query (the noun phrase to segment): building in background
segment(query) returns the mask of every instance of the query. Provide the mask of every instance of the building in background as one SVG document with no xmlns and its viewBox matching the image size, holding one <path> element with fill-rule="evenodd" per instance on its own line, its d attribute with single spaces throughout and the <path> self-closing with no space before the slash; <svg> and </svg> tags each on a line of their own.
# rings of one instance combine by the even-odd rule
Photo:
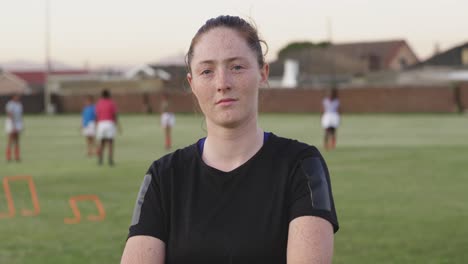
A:
<svg viewBox="0 0 468 264">
<path fill-rule="evenodd" d="M 417 64 L 412 66 L 409 70 L 402 73 L 397 78 L 396 83 L 405 85 L 412 84 L 437 85 L 446 84 L 452 84 L 460 82 L 468 82 L 468 42 L 456 46 L 444 51 L 438 51 L 431 57 Z"/>
<path fill-rule="evenodd" d="M 299 62 L 298 87 L 314 87 L 350 85 L 357 82 L 361 83 L 365 80 L 367 76 L 377 73 L 387 75 L 393 75 L 406 69 L 419 62 L 418 58 L 411 48 L 405 40 L 390 40 L 388 41 L 377 41 L 365 42 L 343 43 L 319 45 L 289 50 L 285 52 L 281 53 L 277 61 L 271 63 L 271 75 L 273 79 L 283 75 L 285 61 L 292 59 Z"/>
<path fill-rule="evenodd" d="M 407 69 L 410 66 L 419 62 L 418 58 L 411 48 L 405 40 L 392 40 L 388 41 L 383 41 L 361 42 L 350 43 L 334 44 L 329 47 L 330 51 L 335 54 L 340 54 L 360 62 L 364 64 L 364 73 L 380 71 L 399 71 Z"/>
<path fill-rule="evenodd" d="M 468 41 L 462 44 L 451 48 L 447 50 L 442 52 L 438 52 L 431 57 L 426 60 L 419 63 L 414 68 L 427 67 L 446 67 L 466 69 L 468 68 Z"/>
<path fill-rule="evenodd" d="M 31 90 L 26 81 L 25 81 L 21 79 L 15 75 L 4 70 L 0 69 L 0 96 L 8 96 L 14 94 L 22 94 L 22 95 L 31 93 Z"/>
<path fill-rule="evenodd" d="M 46 73 L 42 70 L 12 70 L 11 73 L 18 77 L 26 82 L 31 89 L 31 93 L 43 93 L 45 88 L 46 78 Z M 77 76 L 81 76 L 89 74 L 89 71 L 85 70 L 57 70 L 51 72 L 50 75 L 58 76 L 63 75 L 68 76 L 72 75 Z"/>
</svg>

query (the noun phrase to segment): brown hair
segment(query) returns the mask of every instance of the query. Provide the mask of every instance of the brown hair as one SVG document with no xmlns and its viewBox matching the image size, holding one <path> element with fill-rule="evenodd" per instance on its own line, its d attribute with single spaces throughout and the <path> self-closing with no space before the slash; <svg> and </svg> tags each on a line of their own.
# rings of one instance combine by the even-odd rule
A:
<svg viewBox="0 0 468 264">
<path fill-rule="evenodd" d="M 102 89 L 101 96 L 103 98 L 109 98 L 111 97 L 110 92 L 108 89 L 104 89 L 103 91 Z"/>
<path fill-rule="evenodd" d="M 338 98 L 338 90 L 336 88 L 332 88 L 330 91 L 330 97 L 331 99 L 335 99 Z"/>
<path fill-rule="evenodd" d="M 193 38 L 189 49 L 185 59 L 186 63 L 187 70 L 190 74 L 191 70 L 191 63 L 193 56 L 193 50 L 195 45 L 203 34 L 206 33 L 212 29 L 219 27 L 225 27 L 236 30 L 238 32 L 243 36 L 251 50 L 255 52 L 257 56 L 257 61 L 261 69 L 264 66 L 265 62 L 264 54 L 262 50 L 261 44 L 263 43 L 268 51 L 268 47 L 265 41 L 259 38 L 257 29 L 249 23 L 243 19 L 237 16 L 224 15 L 209 19 L 205 23 L 197 32 Z"/>
</svg>

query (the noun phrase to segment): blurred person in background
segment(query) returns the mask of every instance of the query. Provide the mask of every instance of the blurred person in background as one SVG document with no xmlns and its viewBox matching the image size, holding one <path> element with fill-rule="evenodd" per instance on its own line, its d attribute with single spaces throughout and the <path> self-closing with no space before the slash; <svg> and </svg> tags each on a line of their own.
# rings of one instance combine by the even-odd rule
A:
<svg viewBox="0 0 468 264">
<path fill-rule="evenodd" d="M 167 93 L 163 93 L 161 97 L 161 101 L 160 108 L 161 115 L 160 119 L 161 127 L 163 128 L 165 137 L 165 149 L 170 149 L 172 145 L 171 138 L 171 132 L 172 128 L 175 124 L 175 115 L 172 111 L 171 107 L 171 103 L 169 99 L 169 95 Z"/>
<path fill-rule="evenodd" d="M 340 102 L 338 98 L 338 94 L 337 89 L 334 88 L 329 91 L 327 96 L 323 99 L 322 104 L 322 113 L 321 122 L 322 126 L 325 131 L 324 142 L 324 148 L 327 150 L 335 149 L 336 147 L 337 134 L 337 130 L 340 124 Z"/>
<path fill-rule="evenodd" d="M 14 157 L 17 162 L 21 162 L 20 151 L 20 134 L 23 129 L 23 107 L 20 98 L 20 94 L 15 94 L 7 103 L 5 107 L 6 114 L 5 129 L 8 138 L 5 153 L 7 162 L 12 161 L 11 152 L 14 147 Z"/>
<path fill-rule="evenodd" d="M 87 154 L 89 157 L 95 154 L 95 150 L 96 118 L 96 114 L 95 105 L 93 104 L 94 100 L 92 96 L 88 94 L 84 101 L 84 107 L 82 111 L 81 129 L 82 135 L 86 138 Z"/>
<path fill-rule="evenodd" d="M 317 148 L 291 139 L 284 138 L 262 130 L 258 123 L 258 96 L 260 87 L 268 82 L 269 67 L 265 60 L 257 30 L 242 18 L 230 16 L 220 16 L 209 20 L 200 28 L 192 40 L 187 56 L 187 79 L 205 117 L 207 136 L 189 146 L 162 157 L 151 165 L 144 178 L 136 203 L 127 241 L 120 263 L 270 263 L 331 263 L 333 251 L 333 233 L 339 230 L 326 163 Z"/>
<path fill-rule="evenodd" d="M 111 98 L 110 92 L 106 89 L 102 91 L 101 98 L 97 101 L 96 106 L 97 129 L 96 133 L 96 137 L 98 141 L 98 147 L 97 151 L 98 157 L 98 164 L 102 166 L 104 153 L 106 146 L 108 147 L 108 163 L 111 167 L 115 165 L 114 160 L 114 139 L 116 135 L 117 130 L 122 131 L 119 122 L 118 124 L 117 108 L 115 102 Z"/>
</svg>

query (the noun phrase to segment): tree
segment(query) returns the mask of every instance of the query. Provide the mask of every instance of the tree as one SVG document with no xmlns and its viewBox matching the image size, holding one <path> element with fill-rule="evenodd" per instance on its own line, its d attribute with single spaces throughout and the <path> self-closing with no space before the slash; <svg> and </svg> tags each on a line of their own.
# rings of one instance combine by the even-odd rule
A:
<svg viewBox="0 0 468 264">
<path fill-rule="evenodd" d="M 278 52 L 278 58 L 282 58 L 283 57 L 289 52 L 294 51 L 311 48 L 325 48 L 331 45 L 331 43 L 327 41 L 323 41 L 321 42 L 315 43 L 308 41 L 304 41 L 300 42 L 292 42 L 287 45 Z"/>
</svg>

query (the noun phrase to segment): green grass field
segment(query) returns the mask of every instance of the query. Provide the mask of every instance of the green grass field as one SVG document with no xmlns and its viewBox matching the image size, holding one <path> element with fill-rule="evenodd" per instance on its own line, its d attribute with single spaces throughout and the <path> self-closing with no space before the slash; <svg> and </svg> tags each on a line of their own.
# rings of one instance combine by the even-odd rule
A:
<svg viewBox="0 0 468 264">
<path fill-rule="evenodd" d="M 323 152 L 331 173 L 336 207 L 340 223 L 340 230 L 335 237 L 334 263 L 468 263 L 468 117 L 448 114 L 425 114 L 421 115 L 345 115 L 339 132 L 338 147 L 334 152 Z M 151 162 L 165 153 L 157 116 L 129 115 L 121 117 L 123 132 L 117 139 L 116 167 L 97 166 L 96 160 L 85 156 L 84 141 L 78 132 L 79 115 L 59 116 L 29 116 L 25 117 L 26 129 L 22 139 L 23 162 L 7 164 L 4 160 L 5 136 L 0 138 L 0 178 L 16 175 L 32 175 L 36 186 L 41 210 L 39 216 L 25 217 L 19 214 L 22 208 L 33 208 L 27 185 L 23 182 L 10 183 L 17 212 L 16 217 L 0 219 L 0 264 L 32 263 L 38 264 L 71 263 L 118 263 L 123 249 L 135 199 L 142 179 Z M 288 115 L 266 114 L 261 116 L 262 128 L 280 135 L 290 137 L 321 147 L 322 133 L 318 115 Z M 71 196 L 95 193 L 103 203 L 107 216 L 103 222 L 86 221 L 86 215 L 97 213 L 96 207 L 90 202 L 78 204 L 84 219 L 78 224 L 64 224 L 64 218 L 74 216 L 67 202 Z M 202 118 L 191 115 L 178 115 L 174 135 L 175 147 L 182 147 L 192 143 L 204 135 Z M 0 212 L 8 211 L 4 189 L 0 186 Z"/>
</svg>

